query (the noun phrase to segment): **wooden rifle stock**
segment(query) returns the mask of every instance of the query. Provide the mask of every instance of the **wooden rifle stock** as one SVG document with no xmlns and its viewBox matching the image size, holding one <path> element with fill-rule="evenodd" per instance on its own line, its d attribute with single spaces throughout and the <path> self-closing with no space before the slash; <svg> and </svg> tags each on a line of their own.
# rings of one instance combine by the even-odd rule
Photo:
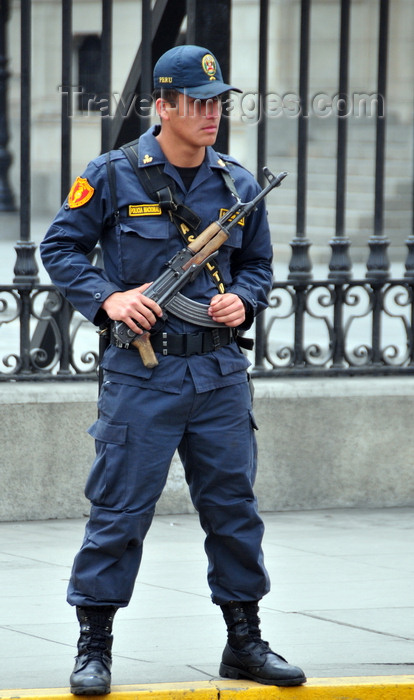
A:
<svg viewBox="0 0 414 700">
<path fill-rule="evenodd" d="M 150 336 L 149 332 L 146 331 L 141 334 L 138 334 L 136 338 L 131 343 L 139 352 L 143 363 L 145 367 L 151 369 L 155 367 L 159 364 L 154 351 L 151 344 Z"/>
<path fill-rule="evenodd" d="M 218 221 L 214 221 L 192 241 L 189 243 L 188 247 L 193 253 L 197 253 L 217 234 L 221 231 L 225 236 L 222 242 L 223 242 L 227 239 L 229 235 L 222 227 Z M 220 247 L 221 243 L 211 251 L 212 253 Z"/>
</svg>

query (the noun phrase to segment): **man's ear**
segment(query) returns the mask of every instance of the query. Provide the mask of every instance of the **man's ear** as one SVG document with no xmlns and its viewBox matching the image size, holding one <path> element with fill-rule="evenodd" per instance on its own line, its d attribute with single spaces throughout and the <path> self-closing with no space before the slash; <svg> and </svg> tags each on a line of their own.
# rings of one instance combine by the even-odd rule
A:
<svg viewBox="0 0 414 700">
<path fill-rule="evenodd" d="M 163 120 L 169 120 L 169 113 L 168 108 L 172 106 L 171 105 L 166 99 L 160 97 L 156 101 L 155 105 L 156 107 L 156 111 L 159 117 Z"/>
</svg>

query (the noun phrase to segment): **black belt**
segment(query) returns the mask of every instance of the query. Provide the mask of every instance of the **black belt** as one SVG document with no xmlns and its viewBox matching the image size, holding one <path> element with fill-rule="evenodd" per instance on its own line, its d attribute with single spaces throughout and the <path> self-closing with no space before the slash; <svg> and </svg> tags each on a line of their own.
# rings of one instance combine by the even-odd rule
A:
<svg viewBox="0 0 414 700">
<path fill-rule="evenodd" d="M 173 334 L 164 332 L 160 332 L 151 336 L 151 343 L 154 351 L 164 355 L 172 355 L 186 357 L 197 354 L 199 355 L 211 352 L 231 343 L 235 340 L 235 333 L 233 329 L 226 327 L 214 329 L 204 332 L 189 334 Z"/>
</svg>

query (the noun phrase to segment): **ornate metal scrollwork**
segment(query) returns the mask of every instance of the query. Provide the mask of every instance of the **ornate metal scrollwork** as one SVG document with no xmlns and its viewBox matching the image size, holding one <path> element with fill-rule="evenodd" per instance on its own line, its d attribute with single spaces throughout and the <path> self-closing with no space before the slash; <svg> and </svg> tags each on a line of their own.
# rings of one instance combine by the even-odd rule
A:
<svg viewBox="0 0 414 700">
<path fill-rule="evenodd" d="M 20 370 L 21 364 L 18 352 L 11 352 L 10 349 L 14 344 L 18 342 L 18 324 L 16 324 L 16 331 L 8 332 L 12 326 L 13 322 L 19 319 L 21 311 L 21 301 L 16 289 L 11 288 L 1 288 L 0 293 L 0 373 L 2 365 L 6 370 L 7 375 Z"/>
<path fill-rule="evenodd" d="M 77 347 L 84 348 L 86 342 L 90 342 L 91 338 L 91 330 L 95 335 L 96 343 L 97 341 L 96 330 L 91 323 L 78 314 L 74 314 L 72 322 L 70 340 L 71 355 L 70 356 L 71 365 L 79 375 L 89 372 L 96 372 L 99 358 L 97 351 L 90 349 L 80 351 Z M 80 359 L 81 365 L 77 362 L 76 358 L 78 351 L 80 354 Z"/>
<path fill-rule="evenodd" d="M 383 300 L 384 313 L 390 319 L 397 322 L 394 326 L 396 328 L 392 334 L 393 338 L 399 335 L 400 344 L 392 343 L 383 347 L 382 352 L 382 359 L 384 364 L 397 367 L 408 363 L 413 353 L 413 337 L 411 321 L 413 306 L 413 286 L 406 284 L 389 284 L 384 291 Z"/>
<path fill-rule="evenodd" d="M 260 368 L 253 368 L 253 376 L 363 374 L 414 372 L 413 320 L 414 316 L 414 280 L 326 280 L 318 281 L 287 281 L 275 283 L 269 297 L 269 305 L 264 317 L 264 352 Z M 95 327 L 75 311 L 53 286 L 36 285 L 31 289 L 21 289 L 17 286 L 4 286 L 0 288 L 0 380 L 21 379 L 96 379 L 98 363 L 98 338 Z"/>
<path fill-rule="evenodd" d="M 413 359 L 414 347 L 413 335 L 414 301 L 414 285 L 408 280 L 326 280 L 304 283 L 286 282 L 274 283 L 265 317 L 265 360 L 268 366 L 263 370 L 252 372 L 258 376 L 292 374 L 388 373 L 402 371 L 414 371 Z"/>
<path fill-rule="evenodd" d="M 98 363 L 98 340 L 95 328 L 72 309 L 54 286 L 36 285 L 30 290 L 9 286 L 0 287 L 0 353 L 1 360 L 0 379 L 37 379 L 88 378 L 95 379 Z"/>
</svg>

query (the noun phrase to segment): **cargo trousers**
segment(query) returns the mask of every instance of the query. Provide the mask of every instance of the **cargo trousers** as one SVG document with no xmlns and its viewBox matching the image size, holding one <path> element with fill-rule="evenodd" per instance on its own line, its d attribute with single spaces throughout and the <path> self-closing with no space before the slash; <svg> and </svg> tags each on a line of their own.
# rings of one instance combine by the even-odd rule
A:
<svg viewBox="0 0 414 700">
<path fill-rule="evenodd" d="M 96 454 L 86 485 L 85 494 L 92 504 L 81 548 L 75 558 L 68 590 L 68 603 L 79 606 L 112 605 L 125 608 L 130 600 L 141 561 L 144 540 L 153 519 L 156 504 L 165 486 L 172 457 L 177 449 L 182 462 L 191 497 L 205 535 L 205 549 L 208 561 L 207 576 L 213 602 L 220 605 L 231 601 L 260 600 L 269 590 L 269 578 L 263 562 L 262 541 L 264 529 L 253 490 L 257 461 L 255 426 L 248 381 L 197 394 L 190 372 L 186 372 L 180 394 L 106 380 L 102 384 L 99 401 L 99 418 L 88 431 L 95 440 Z"/>
</svg>

